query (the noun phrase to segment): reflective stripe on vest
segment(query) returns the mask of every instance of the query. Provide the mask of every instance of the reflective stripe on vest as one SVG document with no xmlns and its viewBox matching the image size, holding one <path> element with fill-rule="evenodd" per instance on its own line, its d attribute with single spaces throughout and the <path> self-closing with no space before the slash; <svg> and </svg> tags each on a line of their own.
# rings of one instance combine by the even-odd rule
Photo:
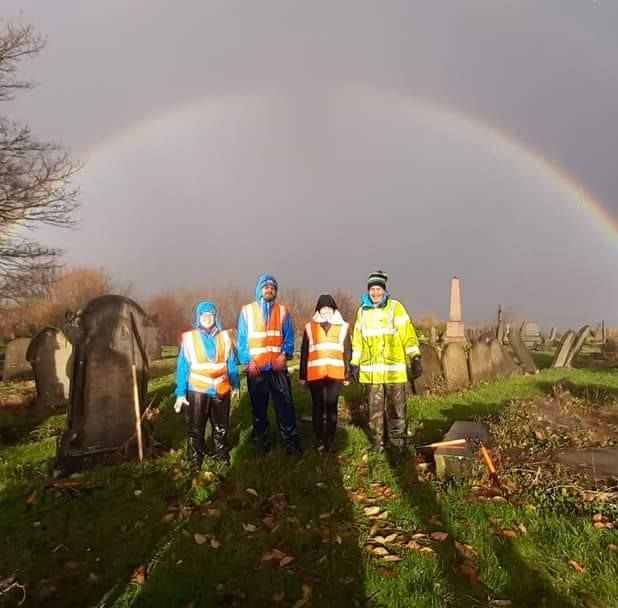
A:
<svg viewBox="0 0 618 608">
<path fill-rule="evenodd" d="M 345 322 L 341 325 L 331 325 L 326 333 L 320 323 L 311 320 L 305 328 L 309 343 L 307 365 L 307 381 L 314 381 L 328 378 L 338 380 L 344 380 L 345 376 L 344 353 L 344 342 L 349 325 Z"/>
<path fill-rule="evenodd" d="M 273 305 L 267 325 L 264 321 L 260 305 L 256 301 L 243 307 L 247 322 L 247 334 L 249 354 L 251 358 L 260 369 L 272 364 L 277 357 L 282 351 L 283 340 L 282 329 L 284 320 L 287 313 L 285 307 L 277 303 Z"/>
<path fill-rule="evenodd" d="M 190 364 L 189 382 L 191 387 L 201 392 L 206 392 L 213 387 L 219 395 L 225 395 L 232 389 L 227 372 L 227 363 L 231 350 L 231 341 L 229 335 L 226 331 L 221 331 L 216 334 L 216 351 L 214 361 L 209 359 L 201 337 L 201 332 L 197 329 L 183 333 L 183 345 L 186 356 Z"/>
</svg>

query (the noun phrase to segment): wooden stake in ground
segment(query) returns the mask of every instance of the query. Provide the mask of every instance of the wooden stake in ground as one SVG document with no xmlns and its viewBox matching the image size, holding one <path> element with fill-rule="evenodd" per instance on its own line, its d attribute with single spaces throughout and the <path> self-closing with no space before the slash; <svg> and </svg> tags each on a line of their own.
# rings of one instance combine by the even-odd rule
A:
<svg viewBox="0 0 618 608">
<path fill-rule="evenodd" d="M 141 463 L 143 460 L 143 447 L 141 421 L 140 408 L 136 366 L 134 363 L 132 367 L 133 395 L 134 399 L 134 406 L 137 442 L 138 448 L 138 458 Z"/>
</svg>

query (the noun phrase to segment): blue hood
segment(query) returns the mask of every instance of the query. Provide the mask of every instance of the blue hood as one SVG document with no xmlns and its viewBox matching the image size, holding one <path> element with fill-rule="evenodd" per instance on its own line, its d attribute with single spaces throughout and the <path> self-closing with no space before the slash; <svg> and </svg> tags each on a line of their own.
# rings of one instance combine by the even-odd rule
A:
<svg viewBox="0 0 618 608">
<path fill-rule="evenodd" d="M 366 291 L 361 297 L 361 306 L 365 309 L 370 308 L 374 308 L 374 305 L 370 298 L 368 293 Z M 381 303 L 377 306 L 381 308 L 386 306 L 390 297 L 390 293 L 386 290 L 383 297 Z"/>
<path fill-rule="evenodd" d="M 263 274 L 258 279 L 255 293 L 256 301 L 260 306 L 264 320 L 268 322 L 273 305 L 276 299 L 269 302 L 264 301 L 261 293 L 262 289 L 267 282 L 272 282 L 277 290 L 278 292 L 278 283 L 274 276 L 267 274 Z"/>
<path fill-rule="evenodd" d="M 220 320 L 217 309 L 214 303 L 207 301 L 202 301 L 197 304 L 195 308 L 194 315 L 194 328 L 201 328 L 200 321 L 200 316 L 205 313 L 211 313 L 215 315 L 215 326 L 217 330 L 221 330 L 222 326 Z"/>
</svg>

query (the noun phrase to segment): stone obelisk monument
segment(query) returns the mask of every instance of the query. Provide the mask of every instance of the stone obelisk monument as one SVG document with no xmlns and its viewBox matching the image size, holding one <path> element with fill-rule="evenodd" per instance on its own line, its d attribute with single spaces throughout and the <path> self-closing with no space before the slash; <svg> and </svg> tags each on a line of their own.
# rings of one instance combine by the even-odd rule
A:
<svg viewBox="0 0 618 608">
<path fill-rule="evenodd" d="M 448 318 L 445 340 L 447 343 L 454 342 L 465 342 L 466 340 L 464 333 L 464 324 L 462 319 L 460 283 L 458 277 L 453 277 L 451 282 L 450 301 L 449 320 Z"/>
</svg>

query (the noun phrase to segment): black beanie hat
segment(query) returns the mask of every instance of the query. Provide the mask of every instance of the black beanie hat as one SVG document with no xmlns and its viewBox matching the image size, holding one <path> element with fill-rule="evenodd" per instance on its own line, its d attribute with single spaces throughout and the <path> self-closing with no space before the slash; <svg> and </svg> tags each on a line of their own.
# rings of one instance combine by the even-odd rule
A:
<svg viewBox="0 0 618 608">
<path fill-rule="evenodd" d="M 337 310 L 337 306 L 335 300 L 331 295 L 327 294 L 323 294 L 319 296 L 316 304 L 315 311 L 319 311 L 323 307 L 329 307 L 333 309 L 333 310 Z"/>
<path fill-rule="evenodd" d="M 387 274 L 381 270 L 373 272 L 369 275 L 367 289 L 371 288 L 373 286 L 379 286 L 386 290 L 386 282 L 388 278 Z"/>
</svg>

